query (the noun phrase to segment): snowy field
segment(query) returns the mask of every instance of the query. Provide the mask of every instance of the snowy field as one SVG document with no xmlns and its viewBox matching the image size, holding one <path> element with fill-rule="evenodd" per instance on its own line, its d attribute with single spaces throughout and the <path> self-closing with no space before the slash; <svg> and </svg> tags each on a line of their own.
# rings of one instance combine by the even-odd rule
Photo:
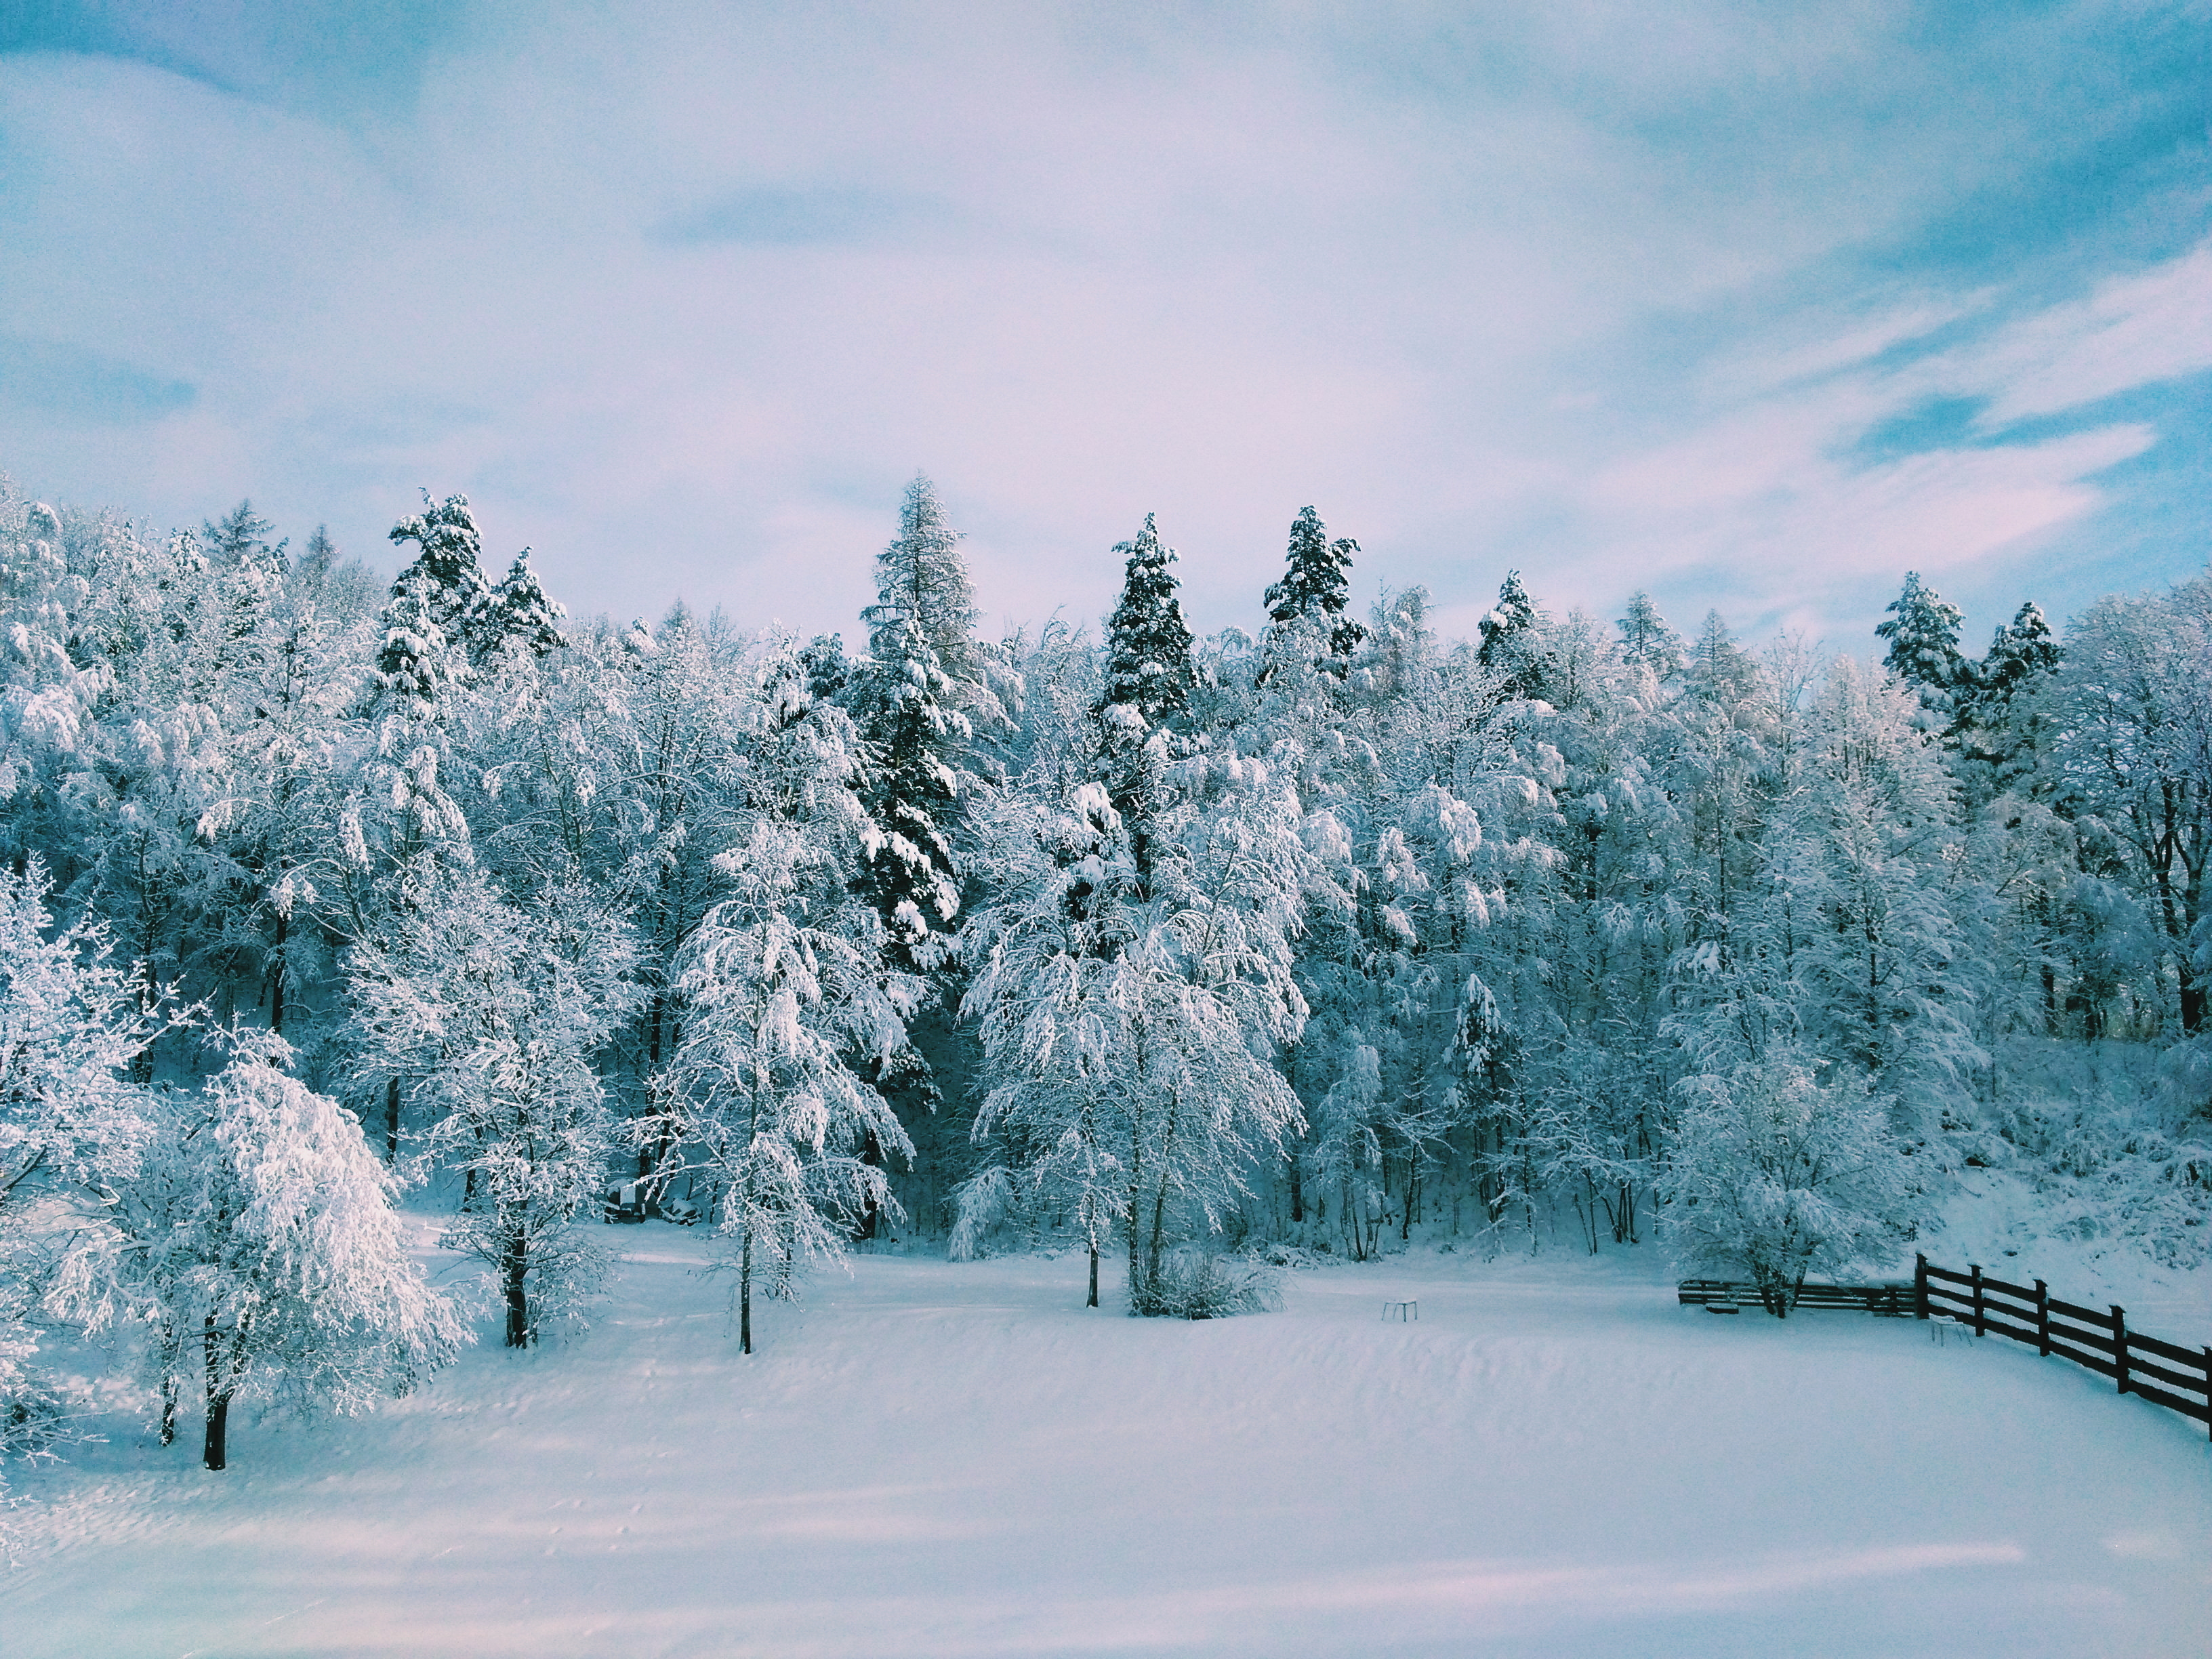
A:
<svg viewBox="0 0 2212 1659">
<path fill-rule="evenodd" d="M 44 1656 L 558 1655 L 2200 1655 L 2212 1648 L 2212 1450 L 2191 1425 L 2010 1345 L 1846 1314 L 1722 1318 L 1675 1306 L 1662 1266 L 1423 1255 L 1293 1275 L 1283 1313 L 1199 1325 L 1083 1310 L 1079 1260 L 866 1258 L 762 1319 L 762 1352 L 738 1357 L 721 1283 L 694 1277 L 708 1241 L 655 1224 L 623 1236 L 631 1253 L 592 1333 L 527 1357 L 479 1346 L 427 1392 L 361 1422 L 234 1425 L 228 1473 L 198 1470 L 194 1423 L 167 1452 L 130 1428 L 31 1482 L 27 1547 L 0 1600 L 0 1654 Z M 1381 1323 L 1382 1300 L 1419 1297 L 1419 1324 Z"/>
</svg>

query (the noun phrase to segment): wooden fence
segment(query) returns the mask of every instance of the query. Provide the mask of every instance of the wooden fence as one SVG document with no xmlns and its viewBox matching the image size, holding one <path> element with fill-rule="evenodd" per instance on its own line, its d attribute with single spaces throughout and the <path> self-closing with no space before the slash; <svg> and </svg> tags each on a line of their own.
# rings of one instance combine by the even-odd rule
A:
<svg viewBox="0 0 2212 1659">
<path fill-rule="evenodd" d="M 2124 1308 L 2115 1304 L 2102 1311 L 2052 1297 L 2042 1279 L 2027 1288 L 1990 1277 L 1977 1265 L 1965 1273 L 1935 1266 L 1923 1255 L 1917 1258 L 1915 1291 L 1919 1317 L 1945 1316 L 1967 1325 L 1978 1335 L 1996 1334 L 2036 1347 L 2039 1354 L 2063 1358 L 2115 1381 L 2118 1394 L 2138 1395 L 2212 1426 L 2212 1346 L 2187 1348 L 2129 1328 Z"/>
<path fill-rule="evenodd" d="M 1978 1336 L 1998 1335 L 2034 1346 L 2041 1355 L 2061 1357 L 2115 1380 L 2118 1393 L 2140 1396 L 2212 1426 L 2212 1346 L 2191 1349 L 2130 1329 L 2124 1309 L 2115 1304 L 2102 1311 L 2054 1298 L 2039 1279 L 2030 1288 L 1990 1277 L 1977 1265 L 1963 1273 L 1934 1265 L 1919 1255 L 1913 1282 L 1853 1285 L 1804 1284 L 1795 1299 L 1795 1307 L 1846 1309 L 1894 1316 L 1942 1317 L 1966 1324 Z M 1725 1311 L 1760 1305 L 1752 1285 L 1693 1279 L 1678 1285 L 1679 1301 Z"/>
</svg>

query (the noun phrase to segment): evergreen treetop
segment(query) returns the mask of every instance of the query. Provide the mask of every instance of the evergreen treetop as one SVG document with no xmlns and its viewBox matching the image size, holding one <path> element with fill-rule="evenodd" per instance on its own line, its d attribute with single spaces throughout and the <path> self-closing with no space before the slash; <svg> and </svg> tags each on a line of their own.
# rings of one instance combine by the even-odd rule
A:
<svg viewBox="0 0 2212 1659">
<path fill-rule="evenodd" d="M 520 647 L 541 658 L 565 644 L 558 625 L 566 614 L 564 608 L 549 596 L 529 563 L 530 550 L 526 547 L 516 557 L 507 577 L 495 588 L 484 631 L 492 649 L 508 644 Z"/>
<path fill-rule="evenodd" d="M 980 615 L 960 547 L 961 533 L 953 528 L 931 479 L 919 472 L 906 489 L 899 533 L 878 556 L 878 600 L 862 612 L 862 619 L 871 629 L 871 654 L 889 661 L 901 654 L 903 631 L 910 623 L 947 675 L 956 682 L 979 685 L 982 677 L 976 659 L 975 629 Z"/>
<path fill-rule="evenodd" d="M 425 581 L 424 597 L 429 613 L 448 640 L 472 646 L 494 602 L 492 590 L 481 568 L 481 536 L 465 495 L 450 495 L 441 503 L 433 503 L 427 489 L 423 493 L 426 512 L 400 520 L 388 534 L 393 544 L 415 543 L 421 551 L 399 580 L 418 574 Z"/>
<path fill-rule="evenodd" d="M 1102 706 L 1125 705 L 1136 710 L 1148 725 L 1155 725 L 1186 708 L 1193 680 L 1192 635 L 1183 618 L 1176 595 L 1177 580 L 1168 568 L 1177 556 L 1158 538 L 1153 515 L 1149 514 L 1136 540 L 1117 544 L 1114 550 L 1127 561 L 1121 599 L 1109 620 L 1107 677 Z"/>
<path fill-rule="evenodd" d="M 1962 612 L 1923 581 L 1917 572 L 1908 572 L 1899 597 L 1885 608 L 1889 619 L 1876 625 L 1876 635 L 1890 642 L 1883 665 L 1900 680 L 1919 690 L 1924 708 L 1949 708 L 1954 695 L 1967 679 L 1968 669 L 1957 647 Z"/>
<path fill-rule="evenodd" d="M 1285 575 L 1266 591 L 1265 600 L 1275 633 L 1304 617 L 1317 620 L 1328 628 L 1328 668 L 1341 678 L 1351 656 L 1366 634 L 1363 626 L 1345 615 L 1349 595 L 1348 568 L 1359 546 L 1349 538 L 1330 541 L 1315 507 L 1310 505 L 1300 512 L 1291 528 Z"/>
</svg>

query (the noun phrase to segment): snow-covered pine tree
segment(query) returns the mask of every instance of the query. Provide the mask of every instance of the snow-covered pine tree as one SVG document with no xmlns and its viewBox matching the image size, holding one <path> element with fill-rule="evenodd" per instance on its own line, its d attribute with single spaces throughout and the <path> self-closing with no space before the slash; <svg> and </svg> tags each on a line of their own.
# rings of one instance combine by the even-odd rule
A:
<svg viewBox="0 0 2212 1659">
<path fill-rule="evenodd" d="M 752 1352 L 751 1304 L 757 1284 L 774 1297 L 791 1296 L 807 1261 L 842 1260 L 846 1238 L 879 1212 L 896 1210 L 882 1164 L 886 1154 L 912 1158 L 912 1142 L 872 1080 L 905 1045 L 905 1023 L 922 994 L 918 978 L 885 968 L 881 922 L 849 890 L 862 859 L 881 835 L 854 793 L 856 738 L 844 712 L 811 698 L 805 668 L 795 653 L 778 652 L 763 666 L 755 695 L 756 730 L 743 805 L 731 842 L 714 860 L 728 893 L 700 920 L 674 964 L 684 1039 L 653 1090 L 660 1109 L 635 1128 L 640 1141 L 662 1149 L 662 1178 L 689 1170 L 705 1175 L 715 1191 L 715 1220 L 738 1276 L 741 1351 Z"/>
<path fill-rule="evenodd" d="M 2159 989 L 2154 995 L 2187 1039 L 2212 1036 L 2212 576 L 2201 576 L 2164 594 L 2103 599 L 2073 623 L 2064 657 L 2045 692 L 2056 732 L 2051 759 L 2059 807 L 2085 826 L 2083 854 L 2104 853 L 2156 939 Z"/>
<path fill-rule="evenodd" d="M 1540 700 L 1546 695 L 1546 676 L 1538 628 L 1540 616 L 1517 570 L 1509 572 L 1501 585 L 1496 605 L 1479 621 L 1480 639 L 1476 662 L 1501 678 L 1501 689 L 1511 699 Z"/>
<path fill-rule="evenodd" d="M 1097 767 L 1115 806 L 1128 828 L 1131 856 L 1139 881 L 1149 866 L 1149 821 L 1162 805 L 1160 770 L 1170 758 L 1170 733 L 1186 718 L 1194 674 L 1191 654 L 1192 636 L 1182 617 L 1175 576 L 1169 568 L 1176 555 L 1160 541 L 1150 514 L 1139 537 L 1114 549 L 1126 561 L 1123 593 L 1109 622 L 1104 686 L 1099 696 Z"/>
<path fill-rule="evenodd" d="M 1158 538 L 1154 515 L 1148 514 L 1138 537 L 1113 549 L 1125 562 L 1125 581 L 1121 599 L 1108 623 L 1106 678 L 1103 703 L 1131 707 L 1149 726 L 1157 726 L 1182 714 L 1188 707 L 1193 681 L 1192 635 L 1183 619 L 1177 594 L 1178 581 L 1170 568 L 1177 555 Z"/>
<path fill-rule="evenodd" d="M 368 1147 L 354 1116 L 289 1074 L 289 1047 L 266 1033 L 237 1030 L 228 1036 L 237 1057 L 199 1093 L 166 1096 L 142 1176 L 123 1190 L 109 1222 L 124 1234 L 118 1295 L 92 1310 L 95 1325 L 120 1310 L 150 1324 L 149 1364 L 163 1396 L 162 1442 L 169 1442 L 179 1391 L 196 1378 L 204 1389 L 204 1464 L 210 1471 L 226 1468 L 228 1410 L 241 1397 L 268 1396 L 356 1413 L 386 1390 L 404 1393 L 450 1360 L 469 1335 L 450 1299 L 431 1290 L 409 1257 L 392 1200 L 396 1183 Z"/>
<path fill-rule="evenodd" d="M 283 541 L 272 544 L 267 538 L 275 526 L 255 512 L 249 499 L 243 501 L 219 523 L 204 523 L 201 543 L 216 564 L 231 567 L 253 566 L 281 577 L 289 570 Z"/>
<path fill-rule="evenodd" d="M 429 577 L 411 570 L 397 580 L 381 620 L 382 642 L 362 713 L 372 723 L 375 744 L 341 835 L 356 867 L 370 869 L 377 854 L 400 866 L 434 845 L 457 863 L 470 860 L 467 818 L 446 786 L 450 744 L 447 728 L 457 696 L 474 683 L 475 672 L 437 617 L 442 604 Z"/>
<path fill-rule="evenodd" d="M 871 860 L 864 880 L 901 964 L 926 970 L 940 965 L 961 899 L 953 836 L 961 801 L 979 777 L 978 727 L 994 727 L 1006 720 L 986 651 L 974 635 L 978 612 L 955 532 L 930 479 L 918 475 L 907 489 L 899 534 L 878 557 L 878 598 L 862 615 L 871 631 L 869 659 L 854 673 L 849 704 L 872 754 L 866 790 L 866 805 L 887 835 L 886 845 Z"/>
<path fill-rule="evenodd" d="M 1351 657 L 1366 635 L 1364 626 L 1346 613 L 1349 598 L 1349 567 L 1359 550 L 1357 542 L 1346 537 L 1331 542 L 1316 508 L 1309 504 L 1295 518 L 1289 534 L 1285 574 L 1264 594 L 1270 620 L 1269 637 L 1279 647 L 1292 630 L 1316 629 L 1322 651 L 1317 665 L 1340 681 L 1347 674 Z"/>
<path fill-rule="evenodd" d="M 389 532 L 389 539 L 397 544 L 415 544 L 419 550 L 416 558 L 401 574 L 399 582 L 419 577 L 424 609 L 444 638 L 475 659 L 488 638 L 485 625 L 494 601 L 492 590 L 481 565 L 481 535 L 465 495 L 456 495 L 437 503 L 423 490 L 424 513 L 401 519 Z"/>
<path fill-rule="evenodd" d="M 2002 793 L 2035 769 L 2037 747 L 2044 736 L 2035 695 L 2063 661 L 2063 652 L 2039 608 L 2032 601 L 2022 604 L 2012 622 L 1996 629 L 1988 652 L 1966 678 L 1959 695 L 1954 731 L 1963 753 L 1980 769 L 1974 793 L 1984 799 Z"/>
<path fill-rule="evenodd" d="M 1033 1181 L 1076 1203 L 1093 1250 L 1106 1240 L 1103 1184 L 1113 1183 L 1111 1222 L 1127 1241 L 1133 1312 L 1168 1312 L 1160 1269 L 1167 1249 L 1190 1224 L 1211 1231 L 1304 1117 L 1274 1057 L 1302 1029 L 1307 1008 L 1292 977 L 1292 941 L 1310 899 L 1334 886 L 1305 845 L 1298 803 L 1263 761 L 1198 758 L 1177 768 L 1175 807 L 1155 820 L 1150 878 L 1139 887 L 1120 818 L 1100 786 L 1087 782 L 1053 809 L 1006 816 L 991 848 L 992 867 L 1006 874 L 1000 900 L 970 921 L 968 937 L 978 969 L 963 1012 L 981 1023 L 992 1091 L 977 1121 L 979 1140 L 1006 1127 L 1038 1155 Z"/>
<path fill-rule="evenodd" d="M 549 596 L 529 562 L 530 550 L 526 548 L 516 556 L 507 576 L 494 588 L 483 626 L 487 657 L 504 649 L 525 649 L 540 659 L 562 647 L 566 641 L 559 625 L 566 617 L 565 608 Z"/>
<path fill-rule="evenodd" d="M 1875 635 L 1889 642 L 1883 665 L 1901 682 L 1915 690 L 1923 708 L 1942 725 L 1954 713 L 1961 693 L 1970 692 L 1973 670 L 1957 647 L 1962 613 L 1921 580 L 1917 572 L 1907 572 L 1899 597 L 1885 608 L 1888 619 L 1876 625 Z"/>
</svg>

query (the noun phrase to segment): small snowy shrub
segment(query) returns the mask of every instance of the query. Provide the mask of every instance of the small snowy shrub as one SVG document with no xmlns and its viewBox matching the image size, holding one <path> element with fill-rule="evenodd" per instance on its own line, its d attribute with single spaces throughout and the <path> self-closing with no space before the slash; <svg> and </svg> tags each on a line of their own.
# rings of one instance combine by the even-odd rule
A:
<svg viewBox="0 0 2212 1659">
<path fill-rule="evenodd" d="M 1195 1320 L 1218 1318 L 1279 1309 L 1280 1300 L 1276 1274 L 1263 1267 L 1238 1268 L 1198 1248 L 1187 1246 L 1164 1253 L 1156 1268 L 1141 1266 L 1130 1297 L 1133 1315 Z"/>
<path fill-rule="evenodd" d="M 957 1262 L 979 1260 L 1019 1237 L 1019 1198 L 1012 1173 L 1003 1166 L 993 1165 L 956 1186 L 953 1194 L 956 1218 L 948 1243 L 947 1258 Z"/>
<path fill-rule="evenodd" d="M 1727 1076 L 1700 1075 L 1680 1085 L 1686 1098 L 1673 1157 L 1661 1184 L 1667 1225 L 1681 1265 L 1724 1274 L 1747 1271 L 1768 1312 L 1785 1317 L 1807 1276 L 1836 1270 L 1908 1237 L 1926 1209 L 1906 1160 L 1890 1140 L 1886 1108 L 1859 1076 L 1823 1085 L 1802 1059 L 1785 1054 L 1738 1066 Z"/>
</svg>

